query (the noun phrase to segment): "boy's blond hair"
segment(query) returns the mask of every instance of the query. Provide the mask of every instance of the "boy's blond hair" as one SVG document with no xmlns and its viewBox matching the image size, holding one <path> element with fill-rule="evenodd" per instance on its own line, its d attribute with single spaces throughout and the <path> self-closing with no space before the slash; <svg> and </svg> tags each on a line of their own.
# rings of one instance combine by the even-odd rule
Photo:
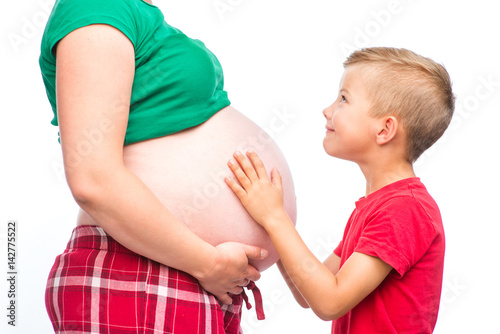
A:
<svg viewBox="0 0 500 334">
<path fill-rule="evenodd" d="M 452 91 L 450 76 L 444 67 L 430 59 L 426 58 L 406 49 L 376 47 L 362 49 L 352 53 L 344 63 L 344 67 L 355 65 L 360 65 L 367 69 L 369 82 L 367 86 L 367 92 L 372 102 L 371 116 L 378 117 L 393 115 L 400 121 L 407 135 L 407 158 L 412 164 L 420 155 L 440 138 L 450 123 L 454 110 L 455 98 Z"/>
</svg>

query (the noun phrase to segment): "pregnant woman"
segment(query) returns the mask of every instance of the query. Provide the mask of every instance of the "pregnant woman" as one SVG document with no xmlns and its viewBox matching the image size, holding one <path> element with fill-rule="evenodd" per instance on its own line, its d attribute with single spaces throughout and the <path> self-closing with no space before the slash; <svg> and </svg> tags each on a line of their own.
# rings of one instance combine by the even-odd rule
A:
<svg viewBox="0 0 500 334">
<path fill-rule="evenodd" d="M 46 294 L 47 310 L 56 333 L 239 333 L 245 286 L 258 292 L 253 281 L 278 258 L 266 232 L 252 220 L 223 180 L 230 172 L 225 163 L 235 150 L 255 149 L 267 165 L 278 167 L 283 177 L 286 207 L 290 217 L 295 218 L 295 198 L 292 180 L 285 160 L 275 143 L 261 129 L 231 106 L 223 86 L 222 69 L 217 59 L 200 41 L 191 39 L 165 22 L 162 11 L 146 0 L 57 0 L 46 27 L 42 41 L 40 65 L 45 86 L 54 114 L 52 124 L 58 125 L 67 181 L 73 195 L 81 209 L 67 249 L 57 257 L 48 279 Z"/>
</svg>

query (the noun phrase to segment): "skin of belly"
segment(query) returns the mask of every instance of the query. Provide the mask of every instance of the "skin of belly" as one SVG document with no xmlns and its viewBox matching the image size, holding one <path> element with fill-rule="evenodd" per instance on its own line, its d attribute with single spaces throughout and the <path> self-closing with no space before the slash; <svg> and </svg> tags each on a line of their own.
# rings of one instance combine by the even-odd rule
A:
<svg viewBox="0 0 500 334">
<path fill-rule="evenodd" d="M 251 264 L 261 272 L 276 262 L 279 258 L 266 231 L 253 220 L 224 181 L 224 177 L 232 174 L 226 164 L 236 150 L 245 151 L 250 148 L 256 151 L 263 161 L 269 174 L 273 167 L 277 167 L 282 177 L 284 193 L 284 206 L 293 223 L 296 223 L 296 201 L 292 177 L 285 159 L 275 142 L 259 126 L 231 107 L 227 107 L 202 124 L 175 134 L 129 145 L 124 148 L 124 162 L 127 168 L 139 177 L 171 212 L 204 240 L 215 245 L 228 241 L 234 241 L 262 247 L 270 252 L 266 260 L 250 260 Z M 90 224 L 82 215 L 79 224 Z"/>
</svg>

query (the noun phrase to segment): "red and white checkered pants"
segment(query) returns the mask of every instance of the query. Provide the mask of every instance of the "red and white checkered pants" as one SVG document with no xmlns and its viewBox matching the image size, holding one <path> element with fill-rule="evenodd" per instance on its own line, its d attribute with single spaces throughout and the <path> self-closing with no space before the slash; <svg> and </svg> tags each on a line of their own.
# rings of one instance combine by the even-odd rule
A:
<svg viewBox="0 0 500 334">
<path fill-rule="evenodd" d="M 242 333 L 240 325 L 243 301 L 248 301 L 245 292 L 233 297 L 233 305 L 221 305 L 213 295 L 203 290 L 196 279 L 184 272 L 168 267 L 132 252 L 115 241 L 100 228 L 93 226 L 78 226 L 74 230 L 65 252 L 57 257 L 48 279 L 45 300 L 48 313 L 56 333 L 73 334 L 95 334 L 99 333 L 120 334 L 162 334 L 166 333 L 185 334 L 207 334 Z M 258 289 L 253 282 L 246 288 L 253 290 L 258 317 L 263 319 L 262 299 Z"/>
</svg>

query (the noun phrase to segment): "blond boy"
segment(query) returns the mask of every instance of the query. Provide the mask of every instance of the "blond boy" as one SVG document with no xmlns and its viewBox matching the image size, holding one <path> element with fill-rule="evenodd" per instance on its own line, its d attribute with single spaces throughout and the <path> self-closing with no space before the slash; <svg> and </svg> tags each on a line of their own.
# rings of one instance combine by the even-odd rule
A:
<svg viewBox="0 0 500 334">
<path fill-rule="evenodd" d="M 342 241 L 330 256 L 322 263 L 311 253 L 298 234 L 283 208 L 281 179 L 277 169 L 272 170 L 270 179 L 261 161 L 254 151 L 247 152 L 248 159 L 237 151 L 228 164 L 237 178 L 225 178 L 228 184 L 254 219 L 267 230 L 281 258 L 278 267 L 299 304 L 311 308 L 322 320 L 333 320 L 332 333 L 431 333 L 436 323 L 441 292 L 445 243 L 443 227 L 438 207 L 414 172 L 413 163 L 423 152 L 439 139 L 449 124 L 454 110 L 454 100 L 449 75 L 443 67 L 431 60 L 404 49 L 384 48 L 369 48 L 354 52 L 344 63 L 345 70 L 336 101 L 323 111 L 326 121 L 326 134 L 323 144 L 325 151 L 331 156 L 352 161 L 358 164 L 366 180 L 366 195 L 356 202 L 356 207 L 347 223 Z"/>
</svg>

